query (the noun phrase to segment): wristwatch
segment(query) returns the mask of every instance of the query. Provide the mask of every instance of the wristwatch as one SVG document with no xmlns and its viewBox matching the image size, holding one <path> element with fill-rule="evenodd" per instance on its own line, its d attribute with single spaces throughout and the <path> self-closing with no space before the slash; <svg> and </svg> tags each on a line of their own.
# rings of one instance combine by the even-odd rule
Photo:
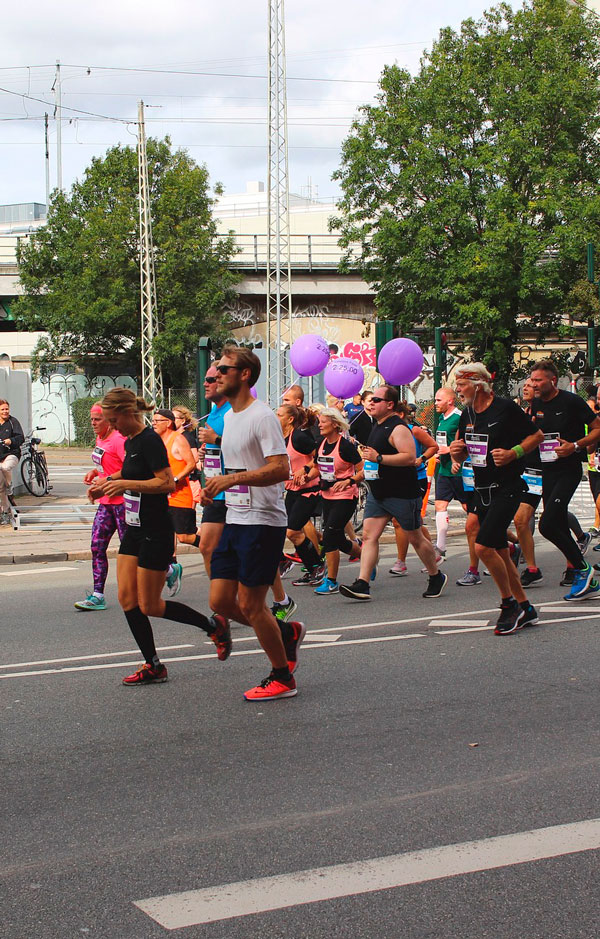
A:
<svg viewBox="0 0 600 939">
<path fill-rule="evenodd" d="M 106 481 L 113 481 L 113 477 L 110 475 L 106 477 Z"/>
<path fill-rule="evenodd" d="M 576 453 L 581 452 L 581 448 L 582 449 L 577 441 L 572 442 L 574 446 L 574 450 Z"/>
<path fill-rule="evenodd" d="M 381 464 L 383 459 L 382 455 L 378 453 L 375 461 L 376 462 L 379 464 Z"/>
<path fill-rule="evenodd" d="M 179 477 L 177 476 L 175 476 L 174 479 L 175 484 L 178 484 L 179 480 Z"/>
</svg>

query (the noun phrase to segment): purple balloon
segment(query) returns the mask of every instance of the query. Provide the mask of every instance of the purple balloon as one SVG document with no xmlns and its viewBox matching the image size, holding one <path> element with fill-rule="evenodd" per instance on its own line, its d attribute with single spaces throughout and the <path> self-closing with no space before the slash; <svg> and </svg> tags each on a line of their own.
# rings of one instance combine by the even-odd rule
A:
<svg viewBox="0 0 600 939">
<path fill-rule="evenodd" d="M 356 360 L 348 358 L 338 358 L 329 362 L 325 370 L 324 383 L 327 390 L 330 394 L 342 399 L 351 397 L 361 391 L 364 383 L 364 373 L 362 367 Z"/>
<path fill-rule="evenodd" d="M 295 340 L 290 350 L 290 362 L 298 374 L 302 376 L 313 376 L 323 371 L 329 361 L 330 353 L 328 344 L 321 336 L 314 334 L 307 334 L 299 337 Z"/>
<path fill-rule="evenodd" d="M 396 338 L 385 344 L 380 352 L 378 360 L 378 370 L 387 383 L 393 385 L 400 385 L 409 384 L 419 376 L 423 368 L 424 362 L 423 354 L 418 344 L 408 338 Z"/>
<path fill-rule="evenodd" d="M 251 387 L 250 390 L 252 397 L 256 399 L 257 397 L 257 393 L 254 387 Z"/>
</svg>

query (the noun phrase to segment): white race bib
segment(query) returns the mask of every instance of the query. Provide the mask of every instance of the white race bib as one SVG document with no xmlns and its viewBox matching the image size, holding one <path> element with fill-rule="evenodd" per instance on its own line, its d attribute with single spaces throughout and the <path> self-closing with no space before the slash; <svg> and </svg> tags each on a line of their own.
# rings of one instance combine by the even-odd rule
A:
<svg viewBox="0 0 600 939">
<path fill-rule="evenodd" d="M 105 451 L 102 447 L 96 446 L 92 452 L 91 458 L 95 465 L 102 467 L 102 461 Z"/>
<path fill-rule="evenodd" d="M 447 447 L 447 433 L 444 431 L 437 431 L 435 439 L 439 447 Z"/>
<path fill-rule="evenodd" d="M 319 456 L 317 462 L 320 474 L 322 480 L 328 482 L 335 482 L 335 468 L 334 457 L 330 456 Z"/>
<path fill-rule="evenodd" d="M 233 486 L 225 491 L 225 502 L 227 506 L 239 508 L 250 508 L 251 504 L 250 486 L 246 484 L 239 484 Z M 228 468 L 224 471 L 228 474 L 239 472 L 244 472 L 245 470 L 241 468 Z"/>
<path fill-rule="evenodd" d="M 472 464 L 468 461 L 465 461 L 462 466 L 461 476 L 463 487 L 465 491 L 474 491 L 474 473 Z"/>
<path fill-rule="evenodd" d="M 539 446 L 540 457 L 542 462 L 555 462 L 558 458 L 556 450 L 560 445 L 560 437 L 559 433 L 548 433 L 544 435 L 544 439 Z"/>
<path fill-rule="evenodd" d="M 525 471 L 522 475 L 523 480 L 526 482 L 529 493 L 536 495 L 542 495 L 542 474 L 541 470 L 527 467 Z"/>
<path fill-rule="evenodd" d="M 135 527 L 140 527 L 141 523 L 140 518 L 141 494 L 126 490 L 124 493 L 125 518 L 126 524 Z"/>
<path fill-rule="evenodd" d="M 221 454 L 220 448 L 213 448 L 205 450 L 204 463 L 204 474 L 207 479 L 217 476 L 223 475 L 222 469 Z"/>
<path fill-rule="evenodd" d="M 374 480 L 379 479 L 379 464 L 375 461 L 371 461 L 365 460 L 363 470 L 364 468 L 364 475 L 366 480 Z"/>
<path fill-rule="evenodd" d="M 484 434 L 465 433 L 465 441 L 472 466 L 482 467 L 487 465 L 487 459 L 489 436 Z"/>
</svg>

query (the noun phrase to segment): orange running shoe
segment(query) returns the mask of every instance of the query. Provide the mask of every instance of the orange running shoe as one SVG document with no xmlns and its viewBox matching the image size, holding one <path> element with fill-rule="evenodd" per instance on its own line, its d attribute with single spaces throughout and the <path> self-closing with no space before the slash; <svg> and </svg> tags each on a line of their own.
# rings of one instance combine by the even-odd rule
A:
<svg viewBox="0 0 600 939">
<path fill-rule="evenodd" d="M 155 683 L 165 683 L 168 679 L 168 675 L 166 667 L 161 663 L 156 668 L 146 663 L 132 674 L 127 676 L 122 679 L 123 685 L 137 685 Z"/>
<path fill-rule="evenodd" d="M 229 622 L 225 617 L 219 614 L 213 614 L 212 619 L 217 627 L 213 633 L 209 634 L 209 638 L 214 642 L 217 650 L 217 656 L 220 661 L 224 661 L 230 656 L 232 649 L 232 640 Z"/>
<path fill-rule="evenodd" d="M 298 666 L 298 650 L 306 634 L 307 629 L 305 623 L 298 621 L 288 623 L 294 632 L 292 638 L 284 642 L 290 673 L 294 673 Z"/>
<path fill-rule="evenodd" d="M 244 693 L 245 699 L 249 701 L 259 701 L 291 697 L 297 695 L 297 689 L 295 680 L 292 674 L 288 682 L 275 679 L 272 673 L 257 686 Z"/>
</svg>

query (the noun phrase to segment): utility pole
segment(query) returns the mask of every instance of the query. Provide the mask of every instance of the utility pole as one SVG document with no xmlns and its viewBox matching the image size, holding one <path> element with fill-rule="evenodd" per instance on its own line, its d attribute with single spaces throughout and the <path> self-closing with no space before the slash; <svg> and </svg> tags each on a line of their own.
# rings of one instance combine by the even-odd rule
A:
<svg viewBox="0 0 600 939">
<path fill-rule="evenodd" d="M 44 125 L 45 145 L 45 179 L 46 201 L 46 208 L 48 213 L 50 197 L 50 174 L 49 151 L 49 136 L 48 117 L 48 113 L 45 113 Z"/>
<path fill-rule="evenodd" d="M 288 382 L 286 352 L 292 344 L 292 308 L 289 217 L 289 186 L 288 163 L 284 4 L 283 0 L 268 0 L 269 6 L 268 77 L 268 156 L 267 179 L 267 312 L 266 362 L 267 402 L 272 406 L 279 405 L 284 387 Z"/>
<path fill-rule="evenodd" d="M 141 297 L 141 333 L 142 395 L 160 405 L 163 401 L 163 387 L 161 370 L 156 367 L 153 349 L 154 338 L 158 332 L 157 306 L 149 190 L 147 155 L 144 116 L 144 103 L 140 101 L 138 107 L 138 174 L 140 279 Z"/>
<path fill-rule="evenodd" d="M 55 92 L 55 116 L 57 127 L 57 189 L 62 192 L 62 107 L 61 84 L 61 70 L 60 61 L 57 59 L 56 67 L 55 80 L 53 88 Z"/>
</svg>

